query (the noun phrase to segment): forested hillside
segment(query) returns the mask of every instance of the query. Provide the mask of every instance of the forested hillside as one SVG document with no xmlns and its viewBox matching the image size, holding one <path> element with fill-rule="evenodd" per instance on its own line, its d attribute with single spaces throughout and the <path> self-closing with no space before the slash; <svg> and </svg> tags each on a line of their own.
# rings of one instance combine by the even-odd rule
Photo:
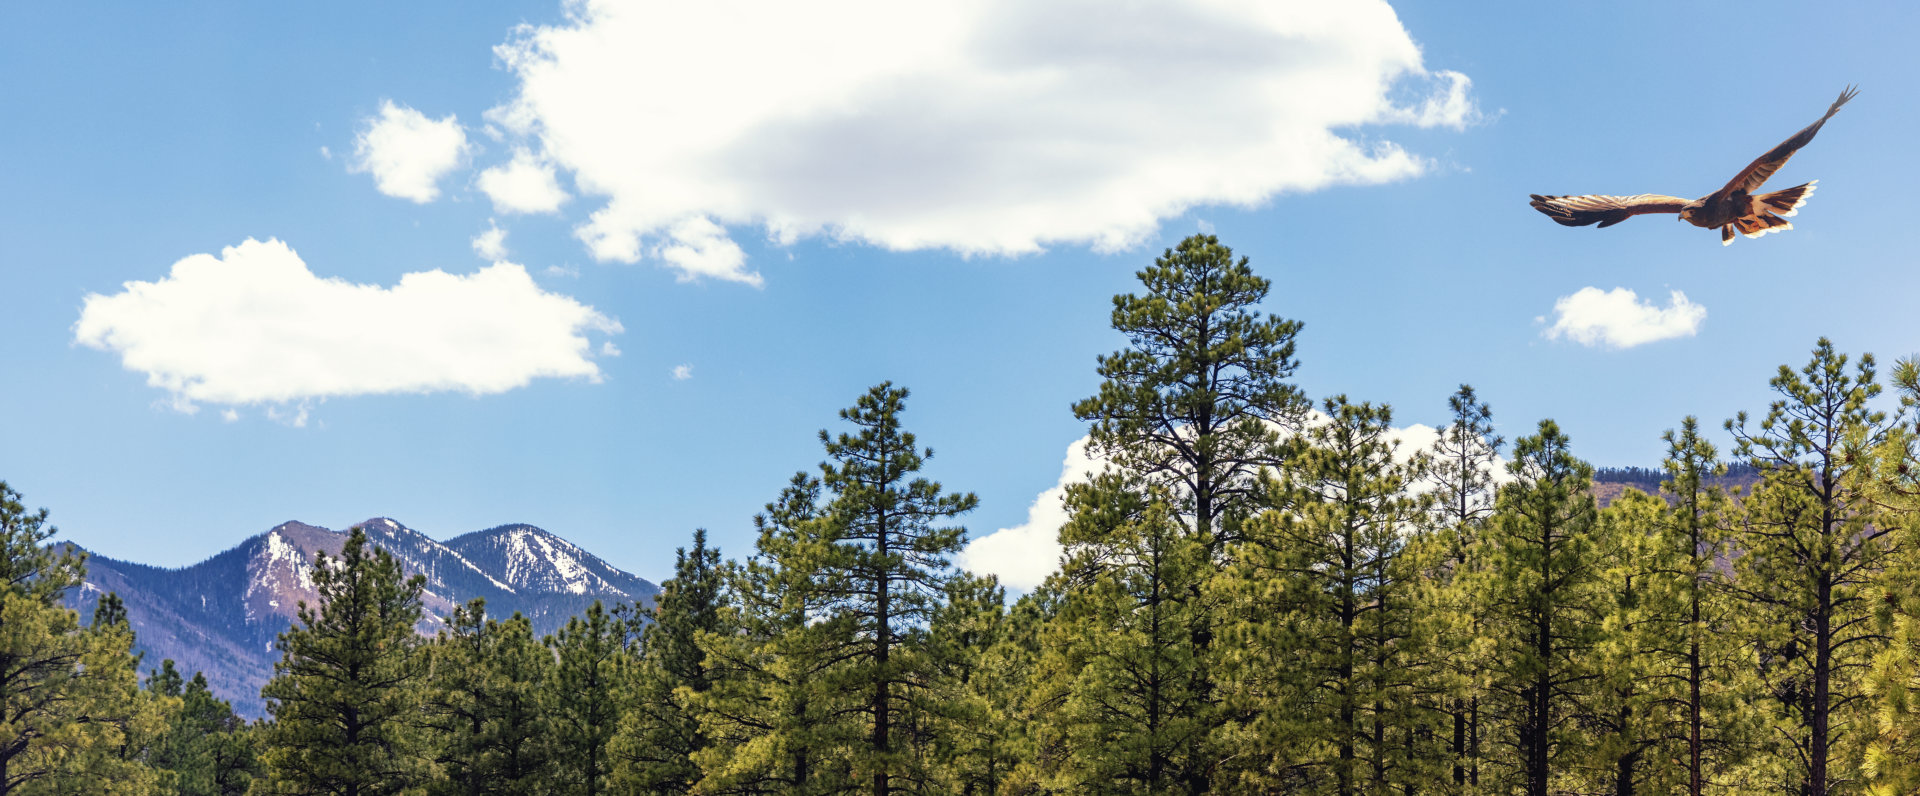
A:
<svg viewBox="0 0 1920 796">
<path fill-rule="evenodd" d="M 1113 324 L 1126 346 L 1093 362 L 1101 387 L 1071 406 L 1108 469 L 1068 489 L 1059 572 L 1013 600 L 994 580 L 952 567 L 975 496 L 923 477 L 931 451 L 906 428 L 909 391 L 886 382 L 859 396 L 822 435 L 824 461 L 801 468 L 756 518 L 755 549 L 721 553 L 697 530 L 653 604 L 596 604 L 543 639 L 527 619 L 476 600 L 453 610 L 433 639 L 418 635 L 428 583 L 358 529 L 309 571 L 319 599 L 278 636 L 266 721 L 248 726 L 169 665 L 137 684 L 131 632 L 118 597 L 102 595 L 90 626 L 56 603 L 58 590 L 79 582 L 81 561 L 42 544 L 52 530 L 5 489 L 6 645 L 8 723 L 0 727 L 0 790 L 56 794 L 86 782 L 116 793 L 1017 794 L 1920 794 L 1920 528 L 1918 362 L 1901 360 L 1884 390 L 1876 361 L 1817 341 L 1807 362 L 1772 374 L 1773 403 L 1725 422 L 1725 450 L 1690 416 L 1665 431 L 1666 460 L 1602 503 L 1577 445 L 1552 419 L 1514 424 L 1513 440 L 1496 433 L 1490 403 L 1468 386 L 1433 398 L 1452 414 L 1430 450 L 1398 451 L 1392 409 L 1351 395 L 1307 396 L 1293 383 L 1300 323 L 1260 312 L 1270 284 L 1212 236 L 1193 236 L 1140 272 L 1140 291 L 1114 298 Z"/>
</svg>

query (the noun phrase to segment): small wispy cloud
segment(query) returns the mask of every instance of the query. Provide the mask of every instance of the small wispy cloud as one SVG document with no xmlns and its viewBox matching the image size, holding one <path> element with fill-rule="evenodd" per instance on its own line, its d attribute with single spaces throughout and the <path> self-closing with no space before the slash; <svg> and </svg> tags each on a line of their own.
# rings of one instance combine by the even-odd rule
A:
<svg viewBox="0 0 1920 796">
<path fill-rule="evenodd" d="M 484 259 L 491 261 L 499 261 L 504 259 L 509 255 L 504 243 L 508 231 L 499 227 L 490 220 L 488 229 L 481 232 L 472 239 L 471 244 L 474 252 Z"/>
<path fill-rule="evenodd" d="M 1569 339 L 1584 346 L 1623 349 L 1658 341 L 1696 335 L 1708 314 L 1705 307 L 1691 301 L 1679 290 L 1671 290 L 1668 305 L 1662 308 L 1649 300 L 1641 300 L 1633 290 L 1621 287 L 1606 292 L 1594 287 L 1586 287 L 1555 302 L 1553 324 L 1542 333 L 1549 339 Z"/>
<path fill-rule="evenodd" d="M 671 371 L 672 378 L 677 381 L 684 381 L 692 378 L 693 374 L 693 369 L 691 365 L 687 364 L 682 364 L 674 367 Z"/>
</svg>

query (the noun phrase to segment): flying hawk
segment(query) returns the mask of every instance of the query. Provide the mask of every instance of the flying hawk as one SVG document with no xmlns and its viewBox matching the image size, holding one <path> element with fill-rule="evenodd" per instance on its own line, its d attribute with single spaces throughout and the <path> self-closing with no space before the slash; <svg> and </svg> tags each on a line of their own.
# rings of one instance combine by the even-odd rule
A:
<svg viewBox="0 0 1920 796">
<path fill-rule="evenodd" d="M 1812 192 L 1817 181 L 1766 194 L 1753 194 L 1801 148 L 1810 142 L 1825 123 L 1858 92 L 1849 86 L 1819 119 L 1746 166 L 1720 190 L 1696 200 L 1653 194 L 1629 196 L 1588 195 L 1572 196 L 1531 195 L 1530 205 L 1560 224 L 1570 226 L 1598 225 L 1602 228 L 1617 224 L 1635 215 L 1655 213 L 1677 213 L 1680 219 L 1701 228 L 1720 228 L 1723 245 L 1731 244 L 1736 230 L 1751 238 L 1793 227 L 1785 218 L 1794 216 Z"/>
</svg>

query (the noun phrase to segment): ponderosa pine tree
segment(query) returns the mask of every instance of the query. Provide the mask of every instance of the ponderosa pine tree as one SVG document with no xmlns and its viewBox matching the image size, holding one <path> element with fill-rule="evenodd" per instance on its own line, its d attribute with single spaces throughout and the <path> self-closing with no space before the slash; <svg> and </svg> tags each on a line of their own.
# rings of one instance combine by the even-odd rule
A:
<svg viewBox="0 0 1920 796">
<path fill-rule="evenodd" d="M 949 559 L 965 541 L 965 528 L 942 524 L 978 506 L 972 493 L 945 493 L 939 483 L 915 475 L 933 451 L 919 448 L 914 435 L 904 430 L 899 418 L 909 391 L 883 383 L 872 388 L 839 416 L 856 427 L 856 433 L 833 436 L 824 430 L 819 434 L 829 460 L 821 464 L 821 481 L 829 497 L 814 527 L 822 533 L 812 551 L 820 555 L 809 563 L 825 612 L 853 617 L 855 632 L 846 656 L 845 686 L 861 696 L 870 741 L 853 759 L 856 776 L 869 780 L 873 796 L 885 796 L 894 790 L 925 792 L 932 782 L 919 749 L 928 739 L 909 730 L 932 712 L 929 697 L 934 672 L 925 634 L 926 626 L 943 601 L 952 575 Z"/>
<path fill-rule="evenodd" d="M 1416 750 L 1418 677 L 1408 649 L 1414 629 L 1414 602 L 1402 551 L 1420 518 L 1420 505 L 1408 491 L 1414 468 L 1396 460 L 1390 409 L 1337 397 L 1324 402 L 1325 420 L 1304 429 L 1275 489 L 1284 511 L 1268 511 L 1247 525 L 1243 547 L 1224 581 L 1234 583 L 1235 651 L 1222 657 L 1223 677 L 1235 686 L 1232 698 L 1253 710 L 1253 726 L 1262 728 L 1265 749 L 1307 749 L 1291 761 L 1309 779 L 1340 795 L 1399 792 L 1418 783 L 1417 764 L 1425 754 Z M 1294 680 L 1277 688 L 1267 681 L 1273 674 Z M 1306 736 L 1275 743 L 1289 728 Z M 1259 761 L 1265 755 L 1236 755 Z M 1268 762 L 1268 770 L 1287 770 Z"/>
<path fill-rule="evenodd" d="M 1887 415 L 1868 406 L 1879 392 L 1872 355 L 1863 355 L 1850 373 L 1847 359 L 1824 337 L 1817 342 L 1810 362 L 1797 373 L 1785 365 L 1769 383 L 1778 396 L 1756 428 L 1749 428 L 1744 411 L 1726 425 L 1736 440 L 1737 454 L 1760 468 L 1761 482 L 1744 502 L 1733 586 L 1756 628 L 1763 678 L 1785 716 L 1779 731 L 1788 780 L 1778 785 L 1811 796 L 1856 790 L 1862 777 L 1861 764 L 1873 722 L 1864 683 L 1868 667 L 1887 641 L 1875 613 L 1887 602 L 1879 581 L 1894 552 L 1894 525 L 1884 521 L 1872 499 L 1877 458 L 1892 426 Z"/>
<path fill-rule="evenodd" d="M 856 788 L 849 764 L 852 749 L 867 739 L 866 729 L 844 719 L 858 708 L 846 690 L 836 687 L 842 652 L 852 648 L 853 617 L 829 614 L 808 562 L 817 557 L 821 480 L 802 472 L 755 518 L 757 555 L 743 564 L 727 566 L 728 589 L 735 602 L 723 609 L 721 623 L 732 632 L 696 634 L 710 688 L 689 697 L 709 746 L 693 755 L 702 773 L 695 794 L 779 794 L 795 796 L 848 792 Z"/>
<path fill-rule="evenodd" d="M 1030 756 L 1018 695 L 1031 676 L 1029 648 L 1011 635 L 1016 631 L 1006 606 L 1006 593 L 993 576 L 980 577 L 963 572 L 949 584 L 948 597 L 930 622 L 928 646 L 936 668 L 934 706 L 933 768 L 938 781 L 931 790 L 963 796 L 988 796 L 999 793 L 1019 764 Z"/>
<path fill-rule="evenodd" d="M 100 793 L 141 793 L 154 791 L 162 786 L 160 772 L 150 764 L 157 745 L 164 738 L 166 717 L 177 705 L 177 701 L 141 687 L 137 673 L 141 655 L 132 652 L 135 640 L 125 602 L 113 591 L 99 596 L 88 631 L 118 665 L 109 692 L 115 710 L 82 717 L 81 723 L 101 728 L 118 739 L 114 745 L 103 745 L 99 758 L 87 761 L 83 773 L 68 785 L 105 778 L 113 782 L 95 788 Z"/>
<path fill-rule="evenodd" d="M 994 751 L 1011 754 L 1012 767 L 991 794 L 1027 794 L 1039 792 L 1066 751 L 1050 719 L 1057 711 L 1058 703 L 1049 699 L 1054 693 L 1041 687 L 1041 665 L 1045 652 L 1045 634 L 1058 610 L 1064 581 L 1057 572 L 1009 605 L 1001 627 L 1000 642 L 988 648 L 985 662 L 977 665 L 984 673 L 973 680 L 983 684 L 994 718 L 1003 721 L 1012 734 L 999 736 L 1003 745 Z"/>
<path fill-rule="evenodd" d="M 274 720 L 262 730 L 261 745 L 265 776 L 255 787 L 268 794 L 329 794 L 335 796 L 378 796 L 408 793 L 422 786 L 431 770 L 416 727 L 424 666 L 415 626 L 421 619 L 422 576 L 405 577 L 399 562 L 384 550 L 370 547 L 364 530 L 355 526 L 337 559 L 318 553 L 312 575 L 319 604 L 300 603 L 297 624 L 280 635 L 276 646 L 284 654 L 261 693 Z"/>
<path fill-rule="evenodd" d="M 1504 440 L 1494 430 L 1491 408 L 1465 383 L 1448 400 L 1451 419 L 1419 462 L 1425 466 L 1424 478 L 1434 489 L 1429 493 L 1430 531 L 1412 539 L 1409 558 L 1424 574 L 1416 588 L 1418 631 L 1417 648 L 1438 685 L 1439 709 L 1446 715 L 1447 769 L 1454 793 L 1466 793 L 1479 785 L 1483 731 L 1480 707 L 1487 671 L 1472 642 L 1482 636 L 1482 614 L 1473 607 L 1466 572 L 1481 529 L 1495 507 L 1495 477 Z"/>
<path fill-rule="evenodd" d="M 61 595 L 84 580 L 85 556 L 68 545 L 46 545 L 56 529 L 46 524 L 48 511 L 27 511 L 16 491 L 0 480 L 0 711 L 0 795 L 58 793 L 146 794 L 154 788 L 154 773 L 141 761 L 127 758 L 128 744 L 158 733 L 161 717 L 138 687 L 137 660 L 130 652 L 132 636 L 117 598 L 101 603 L 108 607 L 93 626 L 82 626 L 77 613 L 59 603 Z"/>
<path fill-rule="evenodd" d="M 1059 747 L 1050 771 L 1037 783 L 1043 792 L 1088 792 L 1122 794 L 1206 793 L 1212 786 L 1215 760 L 1207 745 L 1218 714 L 1202 670 L 1205 664 L 1191 628 L 1201 623 L 1208 602 L 1193 596 L 1214 571 L 1204 544 L 1183 526 L 1171 495 L 1162 487 L 1145 485 L 1129 474 L 1110 471 L 1067 489 L 1069 519 L 1059 532 L 1064 550 L 1059 605 L 1043 631 L 1033 699 L 1045 705 L 1043 734 Z"/>
<path fill-rule="evenodd" d="M 1657 550 L 1650 594 L 1658 603 L 1651 611 L 1660 618 L 1649 663 L 1652 686 L 1662 692 L 1667 710 L 1665 735 L 1676 738 L 1687 796 L 1702 796 L 1743 759 L 1753 734 L 1744 673 L 1748 656 L 1736 633 L 1736 606 L 1728 597 L 1723 563 L 1734 556 L 1729 544 L 1733 511 L 1726 490 L 1714 482 L 1727 471 L 1712 444 L 1700 436 L 1697 420 L 1689 415 L 1678 428 L 1662 435 L 1669 448 L 1663 465 L 1667 478 L 1663 489 L 1672 505 L 1655 538 Z"/>
<path fill-rule="evenodd" d="M 1479 399 L 1473 387 L 1464 383 L 1448 400 L 1451 418 L 1447 426 L 1440 430 L 1424 461 L 1427 466 L 1426 477 L 1435 487 L 1433 509 L 1441 528 L 1472 530 L 1487 519 L 1495 509 L 1495 476 L 1504 439 L 1494 431 L 1491 407 Z M 1454 560 L 1463 559 L 1473 540 L 1470 532 L 1455 539 Z"/>
<path fill-rule="evenodd" d="M 429 730 L 429 751 L 439 770 L 428 790 L 432 795 L 473 796 L 537 793 L 552 777 L 551 729 L 542 699 L 541 685 L 551 676 L 554 655 L 533 637 L 530 621 L 516 613 L 506 620 L 486 618 L 484 599 L 476 598 L 447 617 L 444 627 L 427 647 L 428 665 L 424 683 L 423 722 Z"/>
<path fill-rule="evenodd" d="M 1592 755 L 1585 763 L 1587 784 L 1583 791 L 1628 796 L 1644 793 L 1670 793 L 1680 785 L 1681 768 L 1670 763 L 1678 757 L 1673 737 L 1667 734 L 1668 681 L 1660 667 L 1659 651 L 1676 618 L 1660 594 L 1661 577 L 1669 567 L 1659 535 L 1670 511 L 1666 501 L 1630 487 L 1599 512 L 1594 535 L 1597 576 L 1594 584 L 1598 621 L 1588 659 L 1595 676 L 1593 683 L 1577 695 L 1577 720 L 1586 726 Z"/>
<path fill-rule="evenodd" d="M 1192 235 L 1138 274 L 1146 293 L 1115 296 L 1112 326 L 1128 338 L 1129 348 L 1099 358 L 1100 393 L 1074 404 L 1075 417 L 1090 422 L 1090 451 L 1164 489 L 1190 524 L 1186 530 L 1207 545 L 1210 557 L 1219 558 L 1225 544 L 1237 536 L 1237 521 L 1258 512 L 1259 472 L 1276 463 L 1280 431 L 1298 428 L 1308 404 L 1298 388 L 1286 381 L 1298 366 L 1293 356 L 1300 322 L 1262 315 L 1255 308 L 1268 294 L 1271 282 L 1253 274 L 1246 257 L 1238 258 L 1213 235 Z"/>
<path fill-rule="evenodd" d="M 1571 454 L 1568 439 L 1552 420 L 1542 420 L 1537 433 L 1515 442 L 1513 461 L 1507 466 L 1515 481 L 1500 490 L 1494 515 L 1483 530 L 1476 554 L 1484 563 L 1472 573 L 1476 602 L 1487 617 L 1485 632 L 1491 641 L 1490 694 L 1506 717 L 1506 743 L 1513 754 L 1492 757 L 1489 762 L 1512 761 L 1510 788 L 1531 796 L 1544 796 L 1558 789 L 1554 780 L 1588 752 L 1577 724 L 1577 704 L 1595 677 L 1589 659 L 1603 610 L 1594 587 L 1601 563 L 1593 539 L 1596 510 L 1591 490 L 1591 467 Z"/>
<path fill-rule="evenodd" d="M 233 712 L 229 703 L 214 696 L 203 674 L 196 672 L 192 680 L 183 680 L 170 658 L 149 677 L 147 690 L 164 699 L 177 700 L 148 761 L 162 776 L 162 792 L 182 796 L 243 796 L 259 773 L 257 757 L 253 750 L 248 725 Z"/>
<path fill-rule="evenodd" d="M 550 792 L 566 796 L 597 796 L 611 792 L 610 779 L 615 763 L 608 750 L 629 699 L 640 621 L 625 605 L 609 611 L 597 599 L 584 615 L 571 618 L 559 632 L 544 639 L 555 660 L 546 678 L 542 703 L 550 733 L 551 762 L 548 767 Z"/>
<path fill-rule="evenodd" d="M 1213 235 L 1189 236 L 1137 274 L 1146 292 L 1114 296 L 1113 327 L 1128 338 L 1128 347 L 1098 359 L 1099 393 L 1072 406 L 1076 417 L 1089 422 L 1090 452 L 1132 474 L 1139 485 L 1157 487 L 1187 534 L 1200 541 L 1209 560 L 1223 564 L 1242 521 L 1262 510 L 1259 475 L 1279 462 L 1281 432 L 1298 428 L 1308 406 L 1303 394 L 1287 380 L 1298 366 L 1293 356 L 1300 322 L 1262 315 L 1255 307 L 1267 296 L 1272 283 L 1253 274 L 1247 257 L 1238 258 Z M 1196 604 L 1189 627 L 1190 644 L 1204 655 L 1214 635 L 1212 618 Z M 1190 687 L 1210 702 L 1210 667 L 1196 666 L 1190 671 L 1200 679 Z M 1206 578 L 1196 578 L 1181 599 L 1200 601 Z M 1196 759 L 1204 754 L 1197 746 L 1182 755 Z"/>
<path fill-rule="evenodd" d="M 1896 426 L 1879 453 L 1875 500 L 1896 536 L 1896 551 L 1883 571 L 1882 584 L 1888 598 L 1876 617 L 1887 639 L 1886 650 L 1877 657 L 1863 688 L 1874 699 L 1875 735 L 1864 758 L 1864 770 L 1873 796 L 1900 796 L 1920 792 L 1920 741 L 1920 435 L 1914 427 Z M 1910 413 L 1920 406 L 1920 359 L 1905 358 L 1896 365 L 1893 381 L 1899 387 L 1902 409 Z"/>
<path fill-rule="evenodd" d="M 700 634 L 726 634 L 722 610 L 726 598 L 725 575 L 717 549 L 708 547 L 705 529 L 695 529 L 692 549 L 677 549 L 674 577 L 662 583 L 642 636 L 641 655 L 635 677 L 635 697 L 612 744 L 611 753 L 618 762 L 614 776 L 622 788 L 641 793 L 688 793 L 700 777 L 692 757 L 708 745 L 696 713 L 695 701 L 711 687 L 704 653 L 698 644 Z"/>
</svg>

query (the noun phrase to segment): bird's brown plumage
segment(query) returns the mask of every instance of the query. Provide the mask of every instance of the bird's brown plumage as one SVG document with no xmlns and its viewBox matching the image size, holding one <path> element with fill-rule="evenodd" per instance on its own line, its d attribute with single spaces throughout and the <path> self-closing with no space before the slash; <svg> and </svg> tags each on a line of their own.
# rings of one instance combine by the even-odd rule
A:
<svg viewBox="0 0 1920 796">
<path fill-rule="evenodd" d="M 1531 196 L 1530 205 L 1564 226 L 1583 226 L 1597 223 L 1603 228 L 1619 223 L 1634 215 L 1653 213 L 1677 213 L 1690 202 L 1680 197 L 1654 194 L 1644 194 L 1632 196 L 1591 195 L 1569 196 L 1545 196 L 1536 194 Z"/>
<path fill-rule="evenodd" d="M 1800 149 L 1808 144 L 1836 112 L 1858 93 L 1851 87 L 1843 91 L 1822 117 L 1750 163 L 1721 189 L 1697 200 L 1654 194 L 1627 196 L 1591 195 L 1563 196 L 1531 194 L 1530 205 L 1563 226 L 1582 226 L 1595 224 L 1604 229 L 1636 215 L 1652 213 L 1674 213 L 1695 226 L 1721 229 L 1723 244 L 1731 242 L 1735 230 L 1750 237 L 1792 228 L 1783 218 L 1793 215 L 1813 190 L 1813 182 L 1767 194 L 1753 194 Z"/>
<path fill-rule="evenodd" d="M 1751 193 L 1758 189 L 1800 149 L 1808 144 L 1830 118 L 1858 92 L 1854 87 L 1847 87 L 1821 118 L 1803 129 L 1752 162 L 1714 195 L 1730 195 L 1736 191 Z"/>
</svg>

